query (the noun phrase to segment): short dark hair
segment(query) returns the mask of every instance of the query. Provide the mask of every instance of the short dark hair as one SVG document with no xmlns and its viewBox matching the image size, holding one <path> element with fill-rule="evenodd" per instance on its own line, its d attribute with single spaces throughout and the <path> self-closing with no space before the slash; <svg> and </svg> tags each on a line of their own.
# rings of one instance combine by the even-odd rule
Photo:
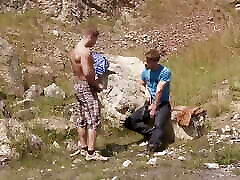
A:
<svg viewBox="0 0 240 180">
<path fill-rule="evenodd" d="M 96 29 L 98 28 L 89 28 L 84 31 L 84 36 L 89 36 L 98 37 L 99 33 L 100 32 Z"/>
<path fill-rule="evenodd" d="M 149 59 L 155 61 L 159 61 L 160 57 L 160 54 L 158 50 L 156 49 L 152 49 L 147 52 L 145 54 L 146 59 Z"/>
</svg>

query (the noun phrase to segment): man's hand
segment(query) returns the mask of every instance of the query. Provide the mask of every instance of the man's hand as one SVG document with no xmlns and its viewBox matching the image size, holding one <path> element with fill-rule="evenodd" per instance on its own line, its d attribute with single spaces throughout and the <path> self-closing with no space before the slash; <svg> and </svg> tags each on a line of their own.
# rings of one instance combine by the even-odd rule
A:
<svg viewBox="0 0 240 180">
<path fill-rule="evenodd" d="M 148 108 L 148 109 L 150 112 L 150 117 L 153 118 L 154 118 L 154 115 L 155 117 L 157 107 L 156 104 L 151 104 Z"/>
<path fill-rule="evenodd" d="M 97 85 L 93 86 L 92 87 L 94 91 L 99 93 L 99 92 L 103 91 L 104 87 L 104 85 L 97 81 L 96 80 L 96 84 Z"/>
<path fill-rule="evenodd" d="M 104 87 L 103 84 L 99 83 L 98 82 L 97 92 L 99 92 L 103 91 Z"/>
</svg>

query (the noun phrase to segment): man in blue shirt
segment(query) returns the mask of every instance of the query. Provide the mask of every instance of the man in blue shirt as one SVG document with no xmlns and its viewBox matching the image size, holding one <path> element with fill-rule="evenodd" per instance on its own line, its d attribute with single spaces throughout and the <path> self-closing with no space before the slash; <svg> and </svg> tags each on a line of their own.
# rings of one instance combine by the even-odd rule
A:
<svg viewBox="0 0 240 180">
<path fill-rule="evenodd" d="M 144 106 L 140 108 L 127 118 L 125 122 L 125 127 L 136 132 L 140 133 L 149 139 L 149 143 L 148 148 L 151 152 L 157 151 L 162 144 L 164 133 L 164 129 L 166 122 L 170 119 L 171 115 L 171 107 L 169 102 L 169 98 L 171 77 L 171 71 L 167 68 L 158 63 L 160 58 L 160 54 L 158 50 L 152 49 L 145 54 L 146 58 L 146 67 L 141 75 L 141 83 L 146 89 L 149 95 Z M 154 120 L 154 126 L 150 127 L 147 122 L 150 118 Z"/>
</svg>

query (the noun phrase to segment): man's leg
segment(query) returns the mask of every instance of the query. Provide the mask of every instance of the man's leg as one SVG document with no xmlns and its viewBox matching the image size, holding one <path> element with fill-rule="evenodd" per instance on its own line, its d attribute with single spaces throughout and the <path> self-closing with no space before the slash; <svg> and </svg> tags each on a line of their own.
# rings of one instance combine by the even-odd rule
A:
<svg viewBox="0 0 240 180">
<path fill-rule="evenodd" d="M 81 147 L 87 147 L 87 133 L 86 128 L 79 128 L 77 129 L 79 137 L 79 138 L 81 145 Z"/>
<path fill-rule="evenodd" d="M 108 157 L 105 157 L 100 154 L 99 153 L 95 151 L 96 143 L 96 136 L 97 138 L 96 132 L 97 134 L 96 129 L 88 129 L 88 152 L 86 156 L 86 160 L 88 161 L 91 160 L 98 160 L 105 161 L 109 159 Z"/>
<path fill-rule="evenodd" d="M 95 150 L 96 142 L 96 130 L 94 129 L 88 129 L 88 151 L 94 151 Z"/>
<path fill-rule="evenodd" d="M 77 129 L 79 137 L 80 145 L 81 146 L 79 150 L 80 150 L 80 154 L 84 156 L 86 156 L 88 150 L 87 141 L 87 133 L 86 128 L 79 128 Z"/>
<path fill-rule="evenodd" d="M 142 106 L 144 107 L 141 107 L 137 110 L 131 115 L 127 118 L 124 124 L 125 127 L 129 129 L 137 132 L 145 136 L 150 136 L 152 128 L 145 123 L 145 121 L 149 118 L 149 114 L 150 113 L 146 112 L 146 106 Z"/>
<path fill-rule="evenodd" d="M 101 123 L 101 117 L 100 104 L 97 96 L 95 93 L 91 93 L 93 94 L 88 98 L 88 109 L 89 117 L 87 123 L 88 139 L 88 152 L 86 156 L 86 160 L 100 160 L 104 161 L 109 159 L 108 158 L 101 155 L 96 151 L 95 150 L 96 146 L 97 128 L 99 128 L 99 127 Z"/>
<path fill-rule="evenodd" d="M 171 109 L 170 104 L 167 103 L 159 107 L 158 111 L 156 113 L 155 117 L 154 126 L 155 126 L 152 132 L 152 134 L 149 143 L 150 148 L 153 148 L 153 150 L 156 150 L 159 146 L 163 137 L 164 133 L 164 129 L 166 122 L 170 119 L 171 115 Z"/>
</svg>

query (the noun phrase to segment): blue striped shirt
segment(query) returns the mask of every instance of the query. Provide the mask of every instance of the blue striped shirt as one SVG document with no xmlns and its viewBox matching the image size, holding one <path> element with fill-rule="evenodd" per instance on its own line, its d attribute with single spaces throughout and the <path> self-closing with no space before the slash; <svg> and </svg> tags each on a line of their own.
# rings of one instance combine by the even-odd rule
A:
<svg viewBox="0 0 240 180">
<path fill-rule="evenodd" d="M 94 61 L 94 68 L 97 76 L 101 76 L 102 75 L 107 71 L 109 67 L 109 63 L 106 56 L 103 55 L 96 52 L 92 52 L 91 54 Z"/>
<path fill-rule="evenodd" d="M 170 87 L 171 76 L 171 72 L 168 68 L 161 65 L 160 65 L 159 69 L 152 71 L 154 70 L 147 69 L 145 68 L 141 75 L 141 79 L 146 82 L 147 88 L 148 88 L 152 98 L 155 99 L 156 96 L 157 86 L 160 81 L 163 81 L 168 82 L 164 88 L 163 91 L 161 98 L 161 102 L 169 101 Z"/>
</svg>

